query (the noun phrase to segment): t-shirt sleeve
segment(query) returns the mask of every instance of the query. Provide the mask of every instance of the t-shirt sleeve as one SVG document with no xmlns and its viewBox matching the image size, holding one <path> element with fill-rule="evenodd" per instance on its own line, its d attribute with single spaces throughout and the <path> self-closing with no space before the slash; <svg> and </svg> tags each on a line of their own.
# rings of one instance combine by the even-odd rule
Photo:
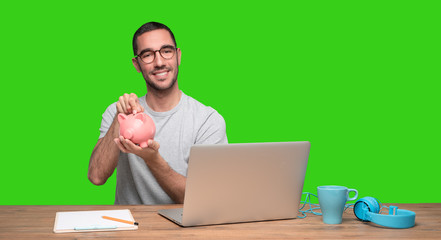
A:
<svg viewBox="0 0 441 240">
<path fill-rule="evenodd" d="M 99 138 L 103 138 L 106 134 L 111 125 L 116 114 L 116 103 L 113 103 L 106 109 L 102 116 L 102 120 L 100 128 L 100 134 Z"/>
<path fill-rule="evenodd" d="M 198 131 L 195 144 L 227 144 L 228 140 L 226 134 L 226 124 L 224 119 L 217 111 L 213 110 L 208 116 Z"/>
</svg>

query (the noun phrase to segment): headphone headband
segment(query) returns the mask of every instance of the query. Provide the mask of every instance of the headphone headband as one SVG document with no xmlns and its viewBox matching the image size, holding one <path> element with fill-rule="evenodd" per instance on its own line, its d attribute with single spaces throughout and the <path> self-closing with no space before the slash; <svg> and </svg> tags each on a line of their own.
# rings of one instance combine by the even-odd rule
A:
<svg viewBox="0 0 441 240">
<path fill-rule="evenodd" d="M 402 209 L 398 209 L 398 207 L 394 206 L 389 206 L 389 215 L 379 214 L 380 208 L 381 205 L 377 199 L 370 197 L 365 197 L 357 201 L 354 206 L 354 213 L 359 220 L 366 221 L 370 221 L 379 225 L 394 228 L 409 228 L 414 226 L 415 222 L 415 213 L 411 211 Z"/>
</svg>

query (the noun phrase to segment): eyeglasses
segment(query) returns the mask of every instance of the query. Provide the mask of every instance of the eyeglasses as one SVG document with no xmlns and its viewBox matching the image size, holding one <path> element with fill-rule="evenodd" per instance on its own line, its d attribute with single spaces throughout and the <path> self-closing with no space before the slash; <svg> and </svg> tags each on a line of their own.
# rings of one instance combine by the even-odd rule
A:
<svg viewBox="0 0 441 240">
<path fill-rule="evenodd" d="M 154 61 L 156 56 L 156 52 L 159 52 L 162 58 L 167 59 L 167 60 L 172 58 L 175 55 L 176 51 L 177 48 L 170 46 L 165 46 L 158 50 L 150 50 L 143 52 L 142 52 L 136 57 L 139 57 L 144 63 L 148 64 Z"/>
</svg>

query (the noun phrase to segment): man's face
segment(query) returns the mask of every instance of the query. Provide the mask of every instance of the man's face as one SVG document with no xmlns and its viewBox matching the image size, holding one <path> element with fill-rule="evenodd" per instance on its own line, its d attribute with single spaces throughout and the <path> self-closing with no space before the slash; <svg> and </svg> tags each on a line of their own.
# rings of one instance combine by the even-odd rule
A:
<svg viewBox="0 0 441 240">
<path fill-rule="evenodd" d="M 173 87 L 177 81 L 178 67 L 180 65 L 181 53 L 179 48 L 171 59 L 164 59 L 159 52 L 155 52 L 155 57 L 152 63 L 144 63 L 139 57 L 131 59 L 138 72 L 142 72 L 144 78 L 148 86 L 159 91 L 167 90 Z M 168 31 L 163 29 L 159 29 L 144 33 L 137 38 L 138 50 L 137 54 L 150 50 L 159 50 L 163 47 L 168 46 L 175 46 L 171 37 Z"/>
</svg>

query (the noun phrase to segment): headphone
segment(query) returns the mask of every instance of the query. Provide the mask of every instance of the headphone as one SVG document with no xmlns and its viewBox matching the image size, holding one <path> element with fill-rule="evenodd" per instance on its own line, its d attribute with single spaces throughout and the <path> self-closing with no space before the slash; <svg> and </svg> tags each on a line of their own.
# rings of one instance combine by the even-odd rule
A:
<svg viewBox="0 0 441 240">
<path fill-rule="evenodd" d="M 395 206 L 389 206 L 389 215 L 381 214 L 379 213 L 383 207 L 379 201 L 375 198 L 371 197 L 365 197 L 358 200 L 355 204 L 353 209 L 356 217 L 360 220 L 364 222 L 372 222 L 382 226 L 393 228 L 409 228 L 415 226 L 415 213 L 412 211 L 401 209 Z"/>
</svg>

